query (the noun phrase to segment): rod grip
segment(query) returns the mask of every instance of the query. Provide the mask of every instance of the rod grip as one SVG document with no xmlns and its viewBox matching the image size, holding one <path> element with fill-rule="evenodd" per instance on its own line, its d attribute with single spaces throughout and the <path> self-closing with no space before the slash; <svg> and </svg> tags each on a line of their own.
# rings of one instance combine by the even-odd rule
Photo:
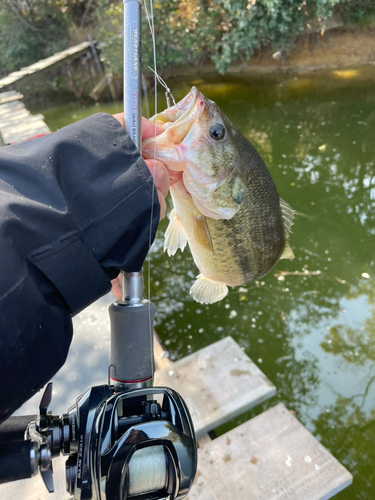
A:
<svg viewBox="0 0 375 500">
<path fill-rule="evenodd" d="M 7 442 L 23 441 L 24 437 L 24 434 L 29 423 L 37 420 L 37 415 L 28 415 L 22 416 L 10 417 L 4 422 L 0 425 L 0 443 Z"/>
<path fill-rule="evenodd" d="M 0 447 L 0 484 L 32 477 L 37 469 L 38 448 L 36 443 L 30 440 L 25 441 L 2 443 Z"/>
<path fill-rule="evenodd" d="M 111 327 L 111 346 L 110 377 L 116 381 L 123 382 L 143 381 L 153 377 L 154 373 L 153 338 L 153 331 L 155 308 L 155 304 L 147 302 L 141 305 L 135 306 L 129 306 L 120 302 L 115 302 L 109 307 L 109 311 Z"/>
</svg>

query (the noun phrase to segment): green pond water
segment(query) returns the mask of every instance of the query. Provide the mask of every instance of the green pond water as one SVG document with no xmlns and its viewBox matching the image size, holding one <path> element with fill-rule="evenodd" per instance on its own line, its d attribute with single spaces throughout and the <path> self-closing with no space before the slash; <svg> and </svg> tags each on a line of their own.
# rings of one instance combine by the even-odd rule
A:
<svg viewBox="0 0 375 500">
<path fill-rule="evenodd" d="M 281 261 L 262 281 L 246 285 L 243 290 L 233 289 L 222 302 L 207 306 L 193 302 L 189 295 L 190 287 L 198 273 L 188 249 L 168 259 L 162 248 L 166 219 L 160 225 L 156 241 L 151 252 L 151 296 L 157 307 L 156 328 L 174 361 L 230 334 L 278 388 L 277 397 L 217 430 L 219 434 L 282 401 L 322 443 L 347 467 L 354 477 L 353 485 L 337 495 L 339 499 L 374 499 L 375 475 L 375 109 L 375 67 L 361 70 L 332 72 L 311 77 L 273 79 L 215 78 L 194 82 L 207 97 L 213 99 L 258 149 L 270 170 L 280 195 L 300 214 L 296 219 L 290 241 L 296 257 L 293 261 Z M 42 110 L 52 130 L 97 111 L 117 112 L 121 110 L 121 102 L 113 105 Z M 180 99 L 189 89 L 193 81 L 173 86 L 175 98 Z M 159 108 L 164 108 L 164 100 L 160 99 Z"/>
</svg>

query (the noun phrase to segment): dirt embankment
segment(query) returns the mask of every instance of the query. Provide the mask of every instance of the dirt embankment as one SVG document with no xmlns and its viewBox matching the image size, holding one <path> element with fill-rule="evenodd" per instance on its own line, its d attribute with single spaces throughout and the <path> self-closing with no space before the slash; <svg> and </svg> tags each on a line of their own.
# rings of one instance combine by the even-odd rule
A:
<svg viewBox="0 0 375 500">
<path fill-rule="evenodd" d="M 307 74 L 313 72 L 349 68 L 366 65 L 375 65 L 375 25 L 363 30 L 352 30 L 341 28 L 331 29 L 322 35 L 319 31 L 299 37 L 291 48 L 284 53 L 267 48 L 260 51 L 252 57 L 250 61 L 234 64 L 229 70 L 229 74 L 255 75 L 300 74 Z M 206 63 L 198 67 L 184 66 L 170 70 L 164 67 L 161 73 L 165 78 L 191 76 L 193 72 L 201 77 L 216 72 L 213 63 Z"/>
<path fill-rule="evenodd" d="M 249 71 L 259 71 L 263 72 L 274 71 L 304 73 L 318 70 L 337 69 L 353 67 L 363 65 L 375 64 L 375 28 L 368 28 L 367 30 L 359 31 L 347 31 L 343 29 L 331 30 L 322 35 L 317 33 L 299 38 L 296 43 L 285 58 L 281 57 L 277 61 L 273 56 L 275 53 L 268 50 L 260 54 L 260 59 L 251 61 L 246 65 Z"/>
</svg>

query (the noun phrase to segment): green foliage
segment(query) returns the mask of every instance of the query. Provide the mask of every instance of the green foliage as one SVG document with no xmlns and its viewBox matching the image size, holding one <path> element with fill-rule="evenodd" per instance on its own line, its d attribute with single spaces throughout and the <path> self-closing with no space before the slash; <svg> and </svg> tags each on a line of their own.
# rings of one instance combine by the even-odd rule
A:
<svg viewBox="0 0 375 500">
<path fill-rule="evenodd" d="M 244 0 L 156 0 L 154 7 L 154 22 L 156 37 L 156 50 L 159 68 L 168 65 L 194 63 L 198 64 L 211 59 L 223 74 L 233 62 L 251 57 L 256 49 L 269 45 L 282 54 L 293 44 L 297 35 L 303 32 L 308 21 L 315 18 L 326 18 L 332 15 L 335 8 L 341 0 Z M 101 38 L 106 44 L 103 52 L 114 73 L 119 74 L 122 66 L 122 4 L 108 4 L 103 0 L 100 20 L 101 28 Z M 152 65 L 152 46 L 147 19 L 143 15 L 143 56 L 144 66 Z"/>
<path fill-rule="evenodd" d="M 213 59 L 220 72 L 224 72 L 233 61 L 243 58 L 249 59 L 255 50 L 264 45 L 272 44 L 277 49 L 283 49 L 294 41 L 295 36 L 302 32 L 304 18 L 302 10 L 302 4 L 298 5 L 294 0 L 263 0 L 259 1 L 237 0 L 219 0 L 224 10 L 222 25 L 222 38 L 217 42 Z"/>
<path fill-rule="evenodd" d="M 375 22 L 375 4 L 374 0 L 353 0 L 349 2 L 342 5 L 341 14 L 344 22 L 357 24 L 363 27 L 367 26 Z"/>
<path fill-rule="evenodd" d="M 67 20 L 66 16 L 60 9 L 57 3 L 45 1 L 33 1 L 25 2 L 14 0 L 0 0 L 0 63 L 3 71 L 11 71 L 32 63 L 41 58 L 50 56 L 54 51 L 66 46 L 67 42 L 67 34 L 66 30 Z"/>
<path fill-rule="evenodd" d="M 295 41 L 296 36 L 303 32 L 307 21 L 316 18 L 326 18 L 331 16 L 335 7 L 341 0 L 303 0 L 299 1 L 291 0 L 217 0 L 223 10 L 222 29 L 222 35 L 216 44 L 215 51 L 212 57 L 219 71 L 224 73 L 232 62 L 244 58 L 249 59 L 255 50 L 261 47 L 270 45 L 276 50 L 285 53 L 290 45 Z"/>
<path fill-rule="evenodd" d="M 192 63 L 201 64 L 211 60 L 223 74 L 233 62 L 250 58 L 257 49 L 269 45 L 282 56 L 286 55 L 289 47 L 294 43 L 296 36 L 304 32 L 307 22 L 318 18 L 323 19 L 330 17 L 334 11 L 340 12 L 345 22 L 365 25 L 375 20 L 375 0 L 155 0 L 153 16 L 156 40 L 157 66 L 161 67 Z M 95 33 L 99 27 L 101 41 L 106 42 L 102 52 L 114 74 L 120 75 L 122 70 L 122 2 L 110 3 L 110 0 L 0 0 L 0 74 L 19 69 L 83 39 L 85 35 L 80 28 L 90 25 Z M 152 42 L 145 12 L 143 18 L 143 67 L 153 66 Z"/>
<path fill-rule="evenodd" d="M 0 0 L 0 73 L 10 72 L 31 64 L 38 60 L 49 56 L 58 51 L 68 47 L 72 37 L 72 33 L 86 24 L 97 20 L 92 15 L 96 7 L 96 2 L 88 0 Z"/>
<path fill-rule="evenodd" d="M 163 0 L 155 2 L 153 12 L 157 61 L 157 67 L 163 67 L 167 65 L 197 63 L 206 60 L 214 49 L 218 36 L 217 26 L 220 13 L 215 9 L 198 0 Z M 120 75 L 122 70 L 123 34 L 122 30 L 123 22 L 123 9 L 122 4 L 112 4 L 103 10 L 99 9 L 99 22 L 101 26 L 99 38 L 105 44 L 101 51 L 114 74 Z M 154 66 L 152 39 L 146 13 L 143 11 L 142 22 L 142 58 L 143 70 Z M 106 4 L 105 0 L 103 0 L 102 7 Z"/>
<path fill-rule="evenodd" d="M 116 5 L 111 3 L 108 8 L 108 2 L 102 0 L 99 6 L 98 12 L 99 30 L 99 39 L 104 45 L 101 49 L 101 53 L 106 63 L 115 75 L 122 75 L 122 70 L 123 38 L 122 23 L 123 9 L 121 4 Z"/>
</svg>

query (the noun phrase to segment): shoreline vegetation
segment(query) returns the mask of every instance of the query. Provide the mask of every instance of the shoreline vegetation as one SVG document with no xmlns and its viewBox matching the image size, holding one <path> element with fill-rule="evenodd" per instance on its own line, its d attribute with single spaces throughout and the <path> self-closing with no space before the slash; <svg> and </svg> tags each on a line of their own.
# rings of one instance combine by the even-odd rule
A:
<svg viewBox="0 0 375 500">
<path fill-rule="evenodd" d="M 371 0 L 302 0 L 298 3 L 293 0 L 155 0 L 153 13 L 155 29 L 158 72 L 165 79 L 176 81 L 216 75 L 277 78 L 283 75 L 304 75 L 323 71 L 349 69 L 375 64 L 375 2 Z M 90 36 L 99 42 L 100 54 L 106 73 L 113 83 L 113 89 L 102 94 L 99 100 L 109 100 L 122 97 L 122 3 L 112 3 L 108 0 L 37 0 L 0 0 L 0 77 L 24 67 L 85 40 Z M 23 83 L 16 89 L 24 93 L 26 98 L 47 102 L 57 97 L 60 102 L 74 97 L 78 101 L 86 100 L 100 78 L 92 61 L 80 60 L 35 79 Z M 149 87 L 153 87 L 153 75 L 147 66 L 153 66 L 152 45 L 146 13 L 143 17 L 142 67 Z"/>
</svg>

